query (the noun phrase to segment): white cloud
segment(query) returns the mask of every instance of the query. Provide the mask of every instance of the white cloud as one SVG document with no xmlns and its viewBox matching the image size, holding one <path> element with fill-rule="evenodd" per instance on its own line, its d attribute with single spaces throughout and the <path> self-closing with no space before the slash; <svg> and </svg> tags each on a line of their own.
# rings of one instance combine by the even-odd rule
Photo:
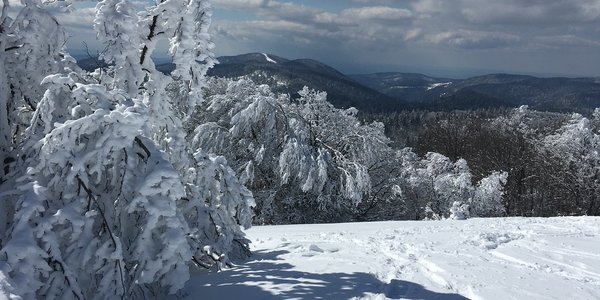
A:
<svg viewBox="0 0 600 300">
<path fill-rule="evenodd" d="M 435 44 L 440 44 L 452 47 L 467 49 L 480 49 L 501 48 L 511 46 L 513 46 L 521 41 L 520 37 L 516 35 L 499 32 L 489 32 L 465 30 L 458 30 L 456 31 L 448 31 L 435 34 L 429 36 L 428 40 Z"/>
<path fill-rule="evenodd" d="M 213 3 L 213 7 L 217 9 L 249 9 L 256 8 L 260 7 L 263 3 L 268 1 L 258 0 L 219 0 L 221 1 L 216 1 Z"/>
<path fill-rule="evenodd" d="M 375 21 L 379 20 L 392 21 L 403 21 L 412 17 L 413 13 L 409 10 L 405 9 L 399 9 L 390 7 L 382 6 L 375 6 L 373 7 L 368 7 L 352 8 L 343 10 L 340 15 L 341 18 L 349 19 L 368 20 Z"/>
<path fill-rule="evenodd" d="M 538 45 L 542 47 L 560 48 L 575 47 L 600 47 L 600 41 L 596 40 L 588 39 L 572 35 L 558 35 L 556 36 L 545 36 L 535 37 L 533 41 Z"/>
<path fill-rule="evenodd" d="M 256 20 L 231 20 L 223 21 L 215 20 L 218 30 L 213 31 L 217 34 L 226 33 L 219 38 L 235 42 L 235 38 L 255 39 L 259 43 L 266 43 L 271 39 L 280 39 L 285 43 L 296 43 L 300 46 L 311 44 L 332 44 L 356 47 L 371 47 L 376 44 L 386 45 L 416 38 L 420 36 L 420 30 L 410 28 L 414 16 L 413 12 L 407 9 L 387 6 L 369 6 L 351 7 L 334 11 L 327 11 L 313 7 L 271 0 L 259 3 L 255 1 L 225 0 L 220 6 L 233 7 L 237 10 L 244 8 L 254 13 Z"/>
<path fill-rule="evenodd" d="M 412 28 L 408 30 L 407 30 L 404 38 L 405 38 L 406 41 L 415 40 L 422 36 L 423 30 L 420 28 Z"/>
<path fill-rule="evenodd" d="M 583 0 L 578 4 L 580 5 L 580 9 L 582 12 L 583 20 L 590 21 L 598 21 L 600 18 L 600 1 L 594 0 Z"/>
<path fill-rule="evenodd" d="M 449 1 L 445 0 L 419 0 L 417 1 L 413 1 L 412 6 L 415 11 L 421 14 L 429 15 L 430 14 L 436 14 L 450 11 L 452 7 L 457 7 Z"/>
<path fill-rule="evenodd" d="M 93 21 L 95 17 L 95 8 L 91 7 L 87 8 L 81 8 L 76 10 L 78 11 L 71 13 L 58 13 L 55 15 L 58 20 L 63 26 L 92 28 L 93 24 Z"/>
</svg>

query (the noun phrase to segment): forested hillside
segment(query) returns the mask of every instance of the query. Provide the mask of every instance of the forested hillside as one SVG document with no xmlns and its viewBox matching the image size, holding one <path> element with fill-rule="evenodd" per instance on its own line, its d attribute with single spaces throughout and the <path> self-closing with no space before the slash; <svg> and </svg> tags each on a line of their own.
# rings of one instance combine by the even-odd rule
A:
<svg viewBox="0 0 600 300">
<path fill-rule="evenodd" d="M 411 147 L 415 152 L 423 155 L 432 151 L 440 153 L 454 160 L 463 158 L 468 161 L 475 180 L 494 170 L 502 170 L 508 172 L 503 201 L 507 215 L 515 216 L 599 215 L 600 211 L 598 176 L 600 176 L 599 136 L 600 114 L 598 109 L 586 115 L 542 112 L 523 106 L 516 109 L 493 109 L 443 112 L 423 111 L 407 111 L 398 113 L 369 115 L 365 119 L 375 119 L 383 121 L 386 125 L 386 133 L 393 141 L 394 147 Z"/>
<path fill-rule="evenodd" d="M 560 112 L 584 112 L 598 107 L 600 96 L 600 80 L 596 78 L 539 77 L 509 74 L 490 74 L 462 79 L 436 78 L 420 74 L 400 73 L 377 73 L 361 75 L 349 75 L 356 81 L 390 96 L 395 97 L 411 103 L 419 103 L 421 109 L 449 111 L 454 109 L 469 110 L 485 108 L 516 107 L 527 105 L 534 110 Z"/>
</svg>

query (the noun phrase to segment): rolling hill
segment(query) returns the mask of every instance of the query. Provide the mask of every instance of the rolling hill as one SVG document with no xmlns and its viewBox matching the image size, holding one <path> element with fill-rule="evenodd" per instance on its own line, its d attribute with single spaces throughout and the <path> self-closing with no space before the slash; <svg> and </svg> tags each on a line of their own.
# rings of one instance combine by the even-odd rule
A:
<svg viewBox="0 0 600 300">
<path fill-rule="evenodd" d="M 412 102 L 420 103 L 422 107 L 433 109 L 463 109 L 487 107 L 516 107 L 522 105 L 527 105 L 537 110 L 566 112 L 567 111 L 592 109 L 600 106 L 600 78 L 568 78 L 564 77 L 542 78 L 522 75 L 500 74 L 492 74 L 463 79 L 434 78 L 419 74 L 395 73 L 375 73 L 377 74 L 355 75 L 350 76 L 357 81 L 392 97 L 401 97 L 405 100 Z"/>
</svg>

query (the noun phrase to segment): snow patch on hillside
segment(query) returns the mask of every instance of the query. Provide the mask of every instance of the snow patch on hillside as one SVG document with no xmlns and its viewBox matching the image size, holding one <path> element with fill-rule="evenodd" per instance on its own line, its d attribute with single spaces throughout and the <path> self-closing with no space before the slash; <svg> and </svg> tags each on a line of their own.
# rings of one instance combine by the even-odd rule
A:
<svg viewBox="0 0 600 300">
<path fill-rule="evenodd" d="M 181 294 L 189 299 L 312 299 L 561 299 L 600 299 L 600 217 L 570 217 L 566 218 L 518 218 L 472 219 L 464 221 L 379 222 L 367 223 L 272 226 L 253 227 L 246 233 L 253 242 L 254 257 L 232 269 L 209 275 L 197 273 Z"/>
<path fill-rule="evenodd" d="M 277 62 L 269 57 L 266 53 L 262 53 L 262 54 L 265 58 L 267 62 L 273 63 L 277 64 Z"/>
<path fill-rule="evenodd" d="M 429 85 L 429 88 L 428 86 L 427 90 L 431 90 L 439 87 L 446 87 L 452 84 L 452 82 L 447 82 L 445 83 L 436 83 Z"/>
</svg>

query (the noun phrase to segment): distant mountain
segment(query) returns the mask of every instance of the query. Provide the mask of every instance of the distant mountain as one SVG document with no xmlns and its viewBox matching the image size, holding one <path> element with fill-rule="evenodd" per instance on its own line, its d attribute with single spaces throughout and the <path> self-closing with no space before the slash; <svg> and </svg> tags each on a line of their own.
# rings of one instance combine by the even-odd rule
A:
<svg viewBox="0 0 600 300">
<path fill-rule="evenodd" d="M 355 107 L 364 112 L 385 112 L 416 108 L 435 110 L 468 109 L 499 107 L 515 107 L 528 104 L 532 109 L 565 112 L 585 110 L 600 107 L 600 78 L 567 78 L 563 77 L 541 78 L 531 76 L 502 74 L 492 74 L 463 79 L 442 78 L 413 73 L 380 73 L 356 75 L 346 75 L 331 67 L 313 59 L 298 59 L 292 60 L 265 53 L 250 53 L 241 55 L 218 57 L 220 63 L 208 71 L 209 76 L 215 76 L 232 78 L 247 75 L 259 84 L 268 84 L 277 93 L 287 93 L 296 98 L 296 93 L 305 86 L 328 93 L 328 100 L 337 107 Z M 83 69 L 90 70 L 107 65 L 88 56 L 80 59 L 78 63 Z M 174 69 L 174 65 L 154 59 L 158 70 L 168 74 Z"/>
<path fill-rule="evenodd" d="M 315 60 L 309 59 L 299 59 L 291 60 L 270 54 L 260 53 L 251 53 L 234 56 L 224 56 L 218 58 L 219 63 L 208 71 L 209 76 L 233 78 L 247 75 L 260 84 L 268 84 L 275 93 L 286 93 L 297 98 L 297 93 L 305 86 L 320 91 L 325 91 L 329 102 L 341 108 L 355 107 L 364 112 L 377 112 L 402 109 L 406 103 L 395 97 L 389 96 L 361 84 L 331 67 Z M 102 61 L 88 56 L 81 56 L 77 63 L 85 70 L 92 70 L 108 65 Z M 164 63 L 160 64 L 158 60 L 154 59 L 157 69 L 164 73 L 169 73 L 174 70 L 174 63 Z"/>
<path fill-rule="evenodd" d="M 446 93 L 446 95 L 454 94 L 462 90 L 470 90 L 488 96 L 497 98 L 514 106 L 523 105 L 528 105 L 534 109 L 556 111 L 571 111 L 578 109 L 590 109 L 600 106 L 600 80 L 593 78 L 566 78 L 562 77 L 548 78 L 540 78 L 529 76 L 512 75 L 502 74 L 494 74 L 471 78 L 458 82 L 452 86 L 447 86 L 442 89 L 436 90 L 440 96 Z"/>
<path fill-rule="evenodd" d="M 441 85 L 445 83 L 449 83 L 453 81 L 452 79 L 432 77 L 421 74 L 413 73 L 405 73 L 390 72 L 386 73 L 380 73 L 356 75 L 349 75 L 349 77 L 366 86 L 379 91 L 389 96 L 399 98 L 411 102 L 423 102 L 422 95 L 424 92 Z"/>
<path fill-rule="evenodd" d="M 266 53 L 251 53 L 242 55 L 218 57 L 219 63 L 208 71 L 208 75 L 213 76 L 232 78 L 246 75 L 251 77 L 256 83 L 267 84 L 277 93 L 287 93 L 295 97 L 304 86 L 317 90 L 327 92 L 328 100 L 337 107 L 347 108 L 355 107 L 362 111 L 374 111 L 397 110 L 403 106 L 404 102 L 358 83 L 354 80 L 331 67 L 312 59 L 299 59 L 291 60 Z M 171 63 L 157 66 L 160 71 L 169 72 L 175 68 Z"/>
<path fill-rule="evenodd" d="M 540 110 L 557 111 L 569 111 L 589 109 L 600 106 L 600 78 L 567 78 L 563 77 L 541 78 L 531 76 L 502 74 L 492 74 L 464 79 L 435 78 L 419 74 L 395 73 L 376 73 L 378 74 L 350 75 L 358 82 L 375 89 L 390 96 L 397 96 L 408 101 L 421 103 L 421 107 L 432 109 L 463 109 L 489 107 L 514 107 L 522 105 L 528 105 L 532 108 Z"/>
</svg>

